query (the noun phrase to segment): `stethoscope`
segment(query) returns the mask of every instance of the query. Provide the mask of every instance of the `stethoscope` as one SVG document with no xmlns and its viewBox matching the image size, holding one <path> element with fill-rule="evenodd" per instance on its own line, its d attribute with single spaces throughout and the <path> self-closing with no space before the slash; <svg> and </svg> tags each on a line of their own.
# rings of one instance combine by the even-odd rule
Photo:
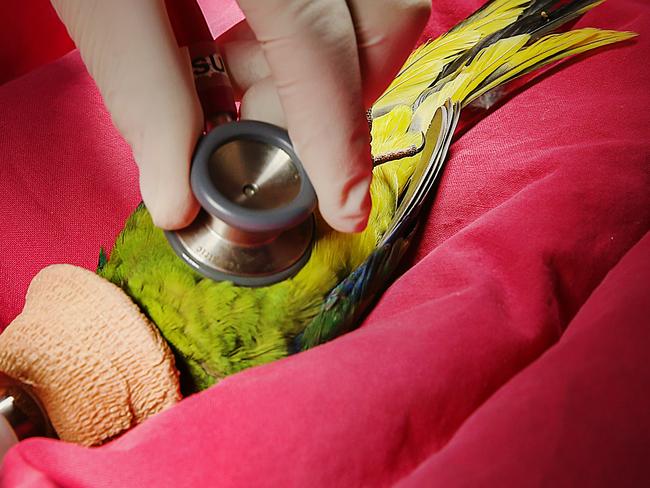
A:
<svg viewBox="0 0 650 488">
<path fill-rule="evenodd" d="M 223 60 L 213 42 L 190 46 L 196 87 L 203 106 L 206 120 L 206 132 L 197 145 L 192 161 L 190 182 L 192 191 L 202 207 L 198 215 L 188 227 L 164 233 L 176 254 L 200 274 L 217 281 L 229 281 L 241 286 L 265 286 L 285 279 L 296 273 L 308 260 L 314 236 L 314 209 L 316 205 L 315 192 L 285 130 L 274 125 L 258 121 L 238 121 L 231 87 Z"/>
</svg>

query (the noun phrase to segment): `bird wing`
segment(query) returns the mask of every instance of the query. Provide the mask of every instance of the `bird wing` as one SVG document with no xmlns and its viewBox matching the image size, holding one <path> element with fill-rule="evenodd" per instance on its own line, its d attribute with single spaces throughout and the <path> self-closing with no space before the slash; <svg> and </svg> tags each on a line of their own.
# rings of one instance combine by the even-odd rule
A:
<svg viewBox="0 0 650 488">
<path fill-rule="evenodd" d="M 494 0 L 436 40 L 424 44 L 409 57 L 404 67 L 372 109 L 374 149 L 384 150 L 384 154 L 398 154 L 406 148 L 415 146 L 420 138 L 424 141 L 419 158 L 404 158 L 404 165 L 411 176 L 393 218 L 375 249 L 363 263 L 333 289 L 326 298 L 318 314 L 295 340 L 294 350 L 304 350 L 331 339 L 354 328 L 389 282 L 413 236 L 419 213 L 426 199 L 432 195 L 441 173 L 462 108 L 489 91 L 527 73 L 561 59 L 633 37 L 635 33 L 588 29 L 582 29 L 555 34 L 548 33 L 599 4 L 604 0 L 577 0 L 567 4 L 561 0 Z"/>
</svg>

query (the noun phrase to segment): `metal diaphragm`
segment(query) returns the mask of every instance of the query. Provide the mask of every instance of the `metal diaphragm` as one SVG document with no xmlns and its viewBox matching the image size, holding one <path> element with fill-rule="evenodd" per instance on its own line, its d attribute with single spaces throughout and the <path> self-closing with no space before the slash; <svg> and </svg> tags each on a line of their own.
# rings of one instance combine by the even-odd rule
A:
<svg viewBox="0 0 650 488">
<path fill-rule="evenodd" d="M 292 146 L 287 132 L 279 127 L 259 121 L 239 121 L 220 125 L 209 132 L 199 143 L 192 162 L 191 177 L 192 190 L 202 207 L 194 222 L 184 229 L 166 232 L 166 236 L 177 254 L 188 264 L 205 276 L 218 281 L 230 281 L 242 286 L 265 286 L 287 278 L 296 273 L 308 260 L 314 236 L 314 222 L 313 211 L 316 205 L 315 192 Z"/>
</svg>

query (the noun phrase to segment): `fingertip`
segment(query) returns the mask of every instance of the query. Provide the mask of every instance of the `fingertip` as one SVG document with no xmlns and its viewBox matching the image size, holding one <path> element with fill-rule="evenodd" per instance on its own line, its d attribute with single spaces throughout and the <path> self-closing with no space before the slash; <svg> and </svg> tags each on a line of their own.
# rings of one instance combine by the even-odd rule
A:
<svg viewBox="0 0 650 488">
<path fill-rule="evenodd" d="M 323 217 L 332 228 L 340 232 L 351 233 L 362 232 L 367 226 L 372 206 L 371 196 L 369 190 L 372 175 L 366 175 L 350 182 L 344 186 L 343 191 L 337 192 L 341 197 L 333 199 L 327 198 L 323 199 L 319 199 L 319 209 Z M 332 190 L 324 189 L 325 194 L 332 194 Z"/>
<path fill-rule="evenodd" d="M 155 226 L 165 230 L 177 230 L 186 227 L 196 218 L 200 207 L 191 191 L 159 191 L 160 187 L 151 189 L 142 183 L 141 190 L 143 200 L 151 216 Z"/>
<path fill-rule="evenodd" d="M 270 76 L 250 86 L 243 96 L 241 104 L 241 119 L 258 120 L 286 128 L 287 122 L 277 90 L 273 81 Z"/>
<path fill-rule="evenodd" d="M 186 204 L 184 209 L 182 209 L 177 206 L 167 206 L 155 205 L 150 210 L 154 225 L 164 230 L 177 230 L 188 226 L 195 219 L 199 209 L 198 203 L 193 202 L 187 206 Z"/>
<path fill-rule="evenodd" d="M 317 195 L 320 213 L 329 225 L 336 230 L 348 233 L 363 231 L 367 224 L 372 204 L 369 191 L 372 178 L 372 162 L 369 130 L 361 111 L 358 117 L 351 117 L 350 129 L 341 131 L 338 126 L 327 128 L 318 126 L 316 132 L 307 131 L 308 127 L 301 127 L 297 134 L 293 135 L 294 145 L 308 173 Z"/>
</svg>

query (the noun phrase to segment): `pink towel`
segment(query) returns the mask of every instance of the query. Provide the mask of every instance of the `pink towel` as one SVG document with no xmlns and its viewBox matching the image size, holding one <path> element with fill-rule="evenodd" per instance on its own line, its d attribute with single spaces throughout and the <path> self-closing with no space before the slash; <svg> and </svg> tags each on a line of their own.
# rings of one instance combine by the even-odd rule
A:
<svg viewBox="0 0 650 488">
<path fill-rule="evenodd" d="M 32 439 L 11 450 L 2 469 L 2 486 L 122 487 L 127 486 L 387 486 L 638 486 L 650 484 L 650 367 L 650 306 L 647 289 L 650 278 L 650 219 L 650 99 L 650 13 L 645 0 L 617 0 L 606 3 L 580 20 L 578 25 L 633 30 L 642 34 L 636 41 L 562 64 L 500 107 L 454 142 L 440 189 L 404 275 L 393 284 L 360 329 L 314 350 L 236 375 L 158 415 L 105 446 L 89 449 L 53 440 Z M 108 246 L 139 199 L 136 169 L 126 144 L 117 134 L 76 52 L 72 53 L 0 86 L 0 323 L 7 324 L 20 310 L 28 281 L 42 266 L 59 261 L 94 267 L 100 245 Z M 478 7 L 477 0 L 436 0 L 429 32 L 436 35 Z M 216 35 L 240 18 L 230 2 L 202 2 Z M 47 44 L 49 39 L 36 35 L 34 43 Z M 221 4 L 229 16 L 219 16 Z"/>
</svg>

